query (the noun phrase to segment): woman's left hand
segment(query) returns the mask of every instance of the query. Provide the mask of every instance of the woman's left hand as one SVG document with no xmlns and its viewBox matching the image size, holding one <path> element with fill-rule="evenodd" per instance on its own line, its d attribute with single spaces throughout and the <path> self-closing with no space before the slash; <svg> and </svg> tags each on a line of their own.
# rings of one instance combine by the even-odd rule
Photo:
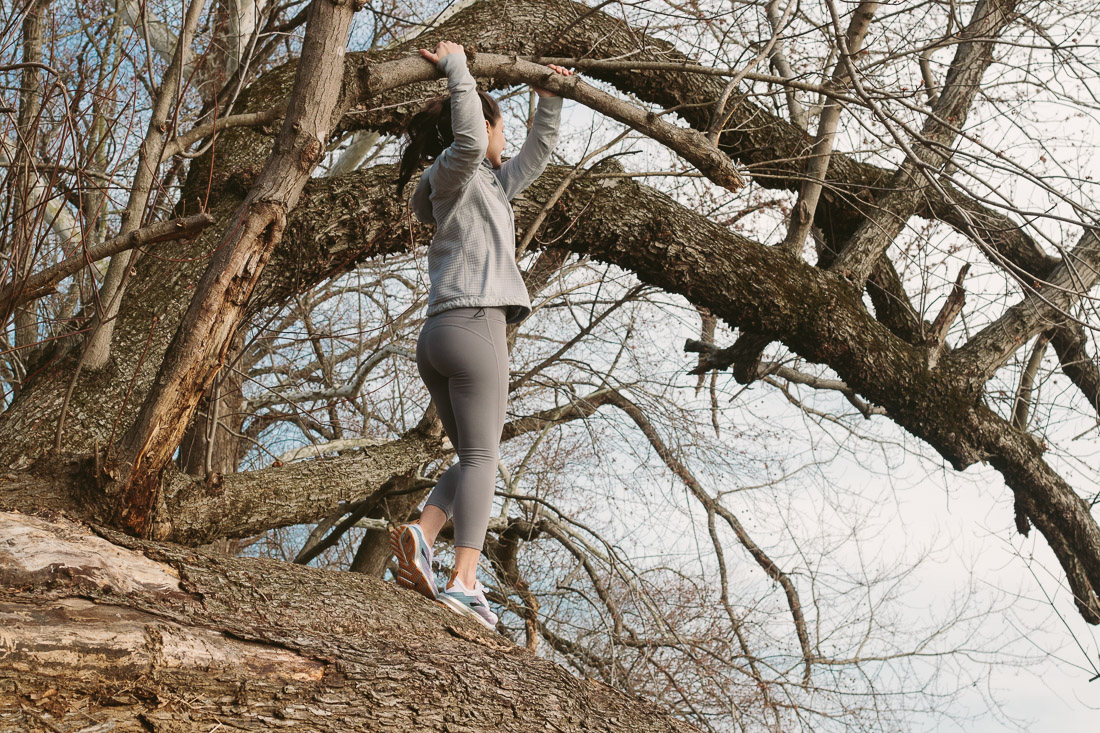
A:
<svg viewBox="0 0 1100 733">
<path fill-rule="evenodd" d="M 564 76 L 569 76 L 575 74 L 572 70 L 553 64 L 548 64 L 547 66 L 556 72 Z M 554 93 L 537 87 L 533 87 L 534 91 L 541 97 L 552 97 L 559 96 Z"/>
</svg>

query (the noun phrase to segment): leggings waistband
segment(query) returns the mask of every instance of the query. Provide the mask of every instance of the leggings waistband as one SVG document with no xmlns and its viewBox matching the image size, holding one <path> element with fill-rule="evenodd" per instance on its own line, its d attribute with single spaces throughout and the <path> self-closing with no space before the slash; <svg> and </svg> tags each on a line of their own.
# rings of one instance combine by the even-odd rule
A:
<svg viewBox="0 0 1100 733">
<path fill-rule="evenodd" d="M 456 318 L 460 319 L 481 318 L 486 318 L 503 322 L 506 320 L 506 307 L 502 306 L 471 306 L 469 307 L 458 307 L 445 310 L 428 317 L 427 321 L 432 321 L 444 318 Z"/>
</svg>

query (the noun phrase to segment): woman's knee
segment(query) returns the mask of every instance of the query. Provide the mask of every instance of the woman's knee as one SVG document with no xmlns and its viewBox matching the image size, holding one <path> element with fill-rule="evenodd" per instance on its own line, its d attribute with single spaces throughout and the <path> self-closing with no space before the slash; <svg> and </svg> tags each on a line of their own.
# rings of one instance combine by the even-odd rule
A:
<svg viewBox="0 0 1100 733">
<path fill-rule="evenodd" d="M 460 463 L 465 468 L 473 468 L 490 466 L 495 470 L 499 457 L 499 447 L 492 448 L 465 448 L 457 451 Z"/>
</svg>

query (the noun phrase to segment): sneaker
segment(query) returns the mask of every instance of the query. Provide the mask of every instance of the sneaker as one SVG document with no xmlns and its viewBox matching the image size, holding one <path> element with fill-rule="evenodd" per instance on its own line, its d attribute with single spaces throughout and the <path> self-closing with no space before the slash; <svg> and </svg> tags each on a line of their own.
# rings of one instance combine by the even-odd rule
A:
<svg viewBox="0 0 1100 733">
<path fill-rule="evenodd" d="M 444 590 L 437 599 L 459 614 L 469 616 L 475 619 L 490 630 L 494 630 L 498 619 L 497 615 L 491 611 L 484 593 L 485 588 L 479 580 L 475 580 L 474 589 L 467 588 L 457 576 Z"/>
<path fill-rule="evenodd" d="M 437 591 L 432 567 L 433 553 L 425 538 L 421 529 L 415 522 L 392 527 L 389 532 L 391 548 L 398 562 L 399 570 L 396 576 L 396 582 L 403 587 L 415 590 L 433 600 L 437 600 Z"/>
</svg>

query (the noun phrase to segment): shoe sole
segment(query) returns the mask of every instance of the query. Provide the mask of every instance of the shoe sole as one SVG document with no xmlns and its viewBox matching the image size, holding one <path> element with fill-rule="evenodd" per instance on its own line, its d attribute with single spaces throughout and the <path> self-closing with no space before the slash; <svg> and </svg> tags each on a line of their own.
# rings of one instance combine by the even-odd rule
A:
<svg viewBox="0 0 1100 733">
<path fill-rule="evenodd" d="M 493 625 L 476 611 L 457 600 L 444 593 L 435 598 L 438 602 L 461 615 L 470 617 L 474 619 L 487 629 L 495 631 L 495 625 Z"/>
<path fill-rule="evenodd" d="M 426 577 L 416 561 L 420 552 L 420 543 L 412 530 L 402 531 L 402 527 L 392 527 L 389 532 L 390 544 L 394 555 L 397 559 L 399 568 L 396 578 L 397 585 L 414 590 L 433 600 L 438 600 L 434 585 L 434 579 Z"/>
</svg>

